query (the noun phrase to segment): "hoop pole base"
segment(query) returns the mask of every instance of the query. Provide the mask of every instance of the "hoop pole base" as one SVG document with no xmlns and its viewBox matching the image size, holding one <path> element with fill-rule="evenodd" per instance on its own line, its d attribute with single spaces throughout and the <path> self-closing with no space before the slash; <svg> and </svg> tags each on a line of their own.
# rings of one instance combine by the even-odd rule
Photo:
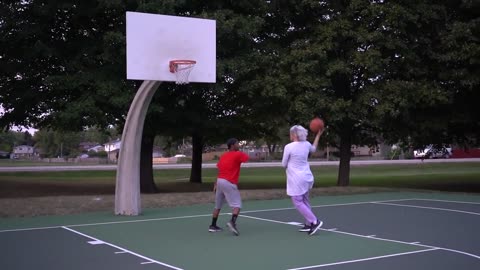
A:
<svg viewBox="0 0 480 270">
<path fill-rule="evenodd" d="M 161 83 L 160 81 L 144 81 L 137 92 L 130 107 L 123 132 L 117 168 L 116 180 L 115 207 L 114 211 L 116 215 L 128 215 L 133 216 L 141 214 L 140 181 L 140 165 L 141 143 L 145 118 L 150 103 L 154 94 Z"/>
</svg>

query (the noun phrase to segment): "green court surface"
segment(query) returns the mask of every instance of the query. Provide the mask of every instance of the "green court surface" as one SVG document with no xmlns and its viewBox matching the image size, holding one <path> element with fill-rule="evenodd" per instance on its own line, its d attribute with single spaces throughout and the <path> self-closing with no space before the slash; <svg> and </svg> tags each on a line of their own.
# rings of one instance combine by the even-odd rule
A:
<svg viewBox="0 0 480 270">
<path fill-rule="evenodd" d="M 398 192 L 313 197 L 311 203 L 315 213 L 325 224 L 314 237 L 298 231 L 299 225 L 304 222 L 288 200 L 252 201 L 245 202 L 243 211 L 237 222 L 241 236 L 234 236 L 224 225 L 230 217 L 226 208 L 218 223 L 226 230 L 218 233 L 209 233 L 207 229 L 211 220 L 210 213 L 213 205 L 155 209 L 148 209 L 139 217 L 122 217 L 107 213 L 94 213 L 81 215 L 28 218 L 0 219 L 0 269 L 29 269 L 30 265 L 24 261 L 35 261 L 49 269 L 61 269 L 67 265 L 72 269 L 114 269 L 335 269 L 401 269 L 413 261 L 417 268 L 408 265 L 409 269 L 467 269 L 480 269 L 480 196 L 470 194 Z M 53 260 L 38 250 L 49 246 L 52 252 L 62 254 Z M 66 247 L 75 257 L 62 253 Z"/>
</svg>

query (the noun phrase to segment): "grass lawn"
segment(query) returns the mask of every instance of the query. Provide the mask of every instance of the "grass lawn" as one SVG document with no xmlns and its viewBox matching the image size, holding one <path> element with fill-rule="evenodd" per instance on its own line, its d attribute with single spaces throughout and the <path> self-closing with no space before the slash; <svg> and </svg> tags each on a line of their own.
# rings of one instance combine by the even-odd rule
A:
<svg viewBox="0 0 480 270">
<path fill-rule="evenodd" d="M 352 186 L 409 188 L 469 192 L 480 192 L 480 163 L 423 163 L 421 164 L 395 165 L 373 165 L 363 166 L 357 165 L 351 166 L 350 181 Z M 115 177 L 116 171 L 62 171 L 60 172 L 0 172 L 0 198 L 63 195 L 115 194 Z M 162 192 L 189 192 L 210 190 L 216 178 L 216 169 L 204 169 L 202 175 L 204 184 L 192 184 L 188 182 L 190 174 L 190 169 L 160 169 L 154 171 L 154 178 L 157 185 Z M 240 189 L 258 189 L 285 188 L 285 173 L 283 168 L 242 168 L 240 178 Z M 338 170 L 338 166 L 311 166 L 316 179 L 315 187 L 335 186 Z"/>
</svg>

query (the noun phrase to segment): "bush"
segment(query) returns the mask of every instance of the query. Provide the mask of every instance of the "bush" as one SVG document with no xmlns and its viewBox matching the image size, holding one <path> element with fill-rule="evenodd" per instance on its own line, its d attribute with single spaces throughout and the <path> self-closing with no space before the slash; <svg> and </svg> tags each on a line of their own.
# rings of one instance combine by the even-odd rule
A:
<svg viewBox="0 0 480 270">
<path fill-rule="evenodd" d="M 188 157 L 180 157 L 178 158 L 177 159 L 177 163 L 190 163 L 192 162 L 192 158 Z"/>
<path fill-rule="evenodd" d="M 333 151 L 335 152 L 330 152 L 330 157 L 333 157 L 331 156 L 335 157 L 340 158 L 340 152 L 338 151 Z M 354 157 L 355 156 L 353 151 L 352 153 L 351 151 L 350 156 L 350 157 Z M 326 158 L 326 154 L 325 152 L 325 156 Z"/>
<path fill-rule="evenodd" d="M 402 154 L 402 151 L 391 151 L 388 156 L 389 159 L 392 160 L 397 160 L 399 159 L 401 154 Z"/>
<path fill-rule="evenodd" d="M 93 151 L 89 151 L 88 153 L 89 157 L 107 157 L 108 155 L 109 154 L 105 151 L 101 151 L 97 152 Z"/>
</svg>

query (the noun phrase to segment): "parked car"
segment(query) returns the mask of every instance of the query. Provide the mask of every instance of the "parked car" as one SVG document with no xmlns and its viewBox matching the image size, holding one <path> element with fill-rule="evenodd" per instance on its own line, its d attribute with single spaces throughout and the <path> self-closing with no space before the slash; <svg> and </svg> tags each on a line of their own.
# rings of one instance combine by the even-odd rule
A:
<svg viewBox="0 0 480 270">
<path fill-rule="evenodd" d="M 429 145 L 424 149 L 420 149 L 414 150 L 414 157 L 417 158 L 425 159 L 436 158 L 450 158 L 452 154 L 452 150 L 450 147 L 442 146 L 441 147 L 433 145 Z"/>
</svg>

